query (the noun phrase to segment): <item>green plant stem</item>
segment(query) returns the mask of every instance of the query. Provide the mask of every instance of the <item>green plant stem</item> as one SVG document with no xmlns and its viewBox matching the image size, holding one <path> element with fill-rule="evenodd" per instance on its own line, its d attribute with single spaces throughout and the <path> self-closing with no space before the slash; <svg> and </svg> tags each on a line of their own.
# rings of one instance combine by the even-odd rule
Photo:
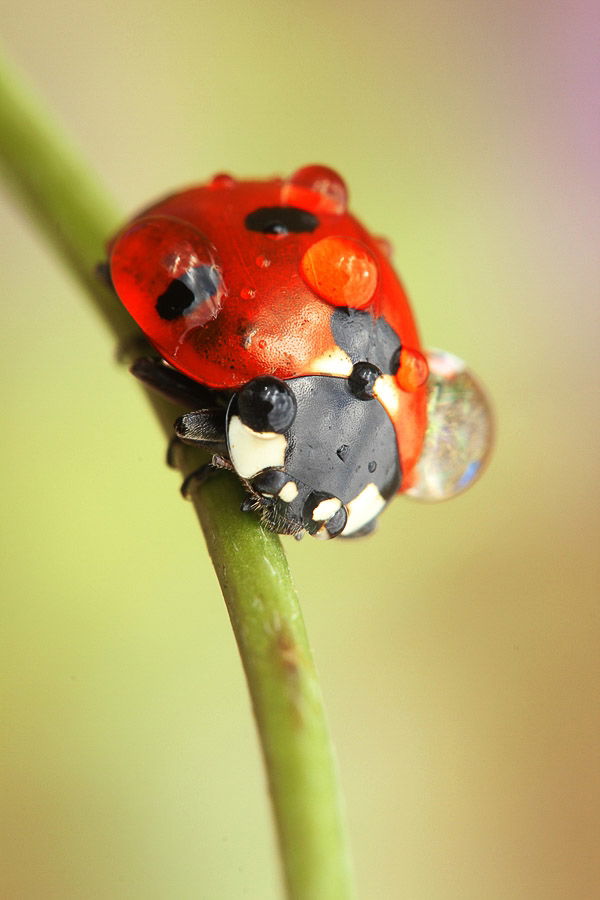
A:
<svg viewBox="0 0 600 900">
<path fill-rule="evenodd" d="M 306 637 L 300 608 L 278 535 L 263 531 L 255 518 L 239 513 L 242 491 L 238 481 L 225 473 L 192 488 L 192 498 L 223 592 L 247 678 L 266 767 L 288 894 L 296 900 L 343 900 L 354 897 L 334 759 L 326 725 L 320 688 Z M 112 335 L 120 342 L 136 333 L 136 327 L 111 292 L 94 277 L 95 266 L 104 257 L 104 243 L 121 218 L 82 159 L 20 79 L 0 57 L 0 156 L 10 183 L 71 270 L 79 277 Z M 168 438 L 171 434 L 174 408 L 155 395 L 148 395 Z M 177 466 L 185 476 L 199 465 L 200 454 L 181 445 L 175 454 Z"/>
</svg>

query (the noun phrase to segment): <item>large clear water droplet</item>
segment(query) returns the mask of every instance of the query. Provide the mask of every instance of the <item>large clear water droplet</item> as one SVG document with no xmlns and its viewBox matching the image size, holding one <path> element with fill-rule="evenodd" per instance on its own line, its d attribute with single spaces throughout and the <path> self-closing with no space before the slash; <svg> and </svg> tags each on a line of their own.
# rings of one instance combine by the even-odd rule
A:
<svg viewBox="0 0 600 900">
<path fill-rule="evenodd" d="M 423 449 L 416 467 L 412 486 L 405 492 L 407 496 L 426 501 L 436 501 L 450 498 L 468 488 L 480 474 L 490 453 L 493 441 L 493 418 L 486 394 L 462 360 L 446 351 L 427 351 L 430 372 L 427 384 L 428 398 L 428 422 Z"/>
</svg>

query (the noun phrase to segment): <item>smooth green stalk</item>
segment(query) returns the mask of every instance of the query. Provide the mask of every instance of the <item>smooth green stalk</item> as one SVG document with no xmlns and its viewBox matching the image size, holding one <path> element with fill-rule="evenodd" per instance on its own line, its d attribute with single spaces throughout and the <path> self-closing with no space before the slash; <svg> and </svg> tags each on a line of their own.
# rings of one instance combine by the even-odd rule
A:
<svg viewBox="0 0 600 900">
<path fill-rule="evenodd" d="M 242 494 L 240 484 L 228 474 L 220 474 L 205 484 L 194 483 L 192 498 L 224 596 L 247 678 L 266 766 L 289 897 L 299 900 L 345 900 L 353 895 L 334 759 L 326 726 L 321 693 L 298 602 L 278 536 L 264 531 L 255 518 L 238 512 Z M 123 308 L 94 275 L 95 266 L 104 256 L 104 242 L 121 217 L 85 164 L 35 98 L 0 58 L 0 156 L 10 183 L 72 271 L 78 276 L 117 342 L 136 334 L 137 330 Z M 201 458 L 198 452 L 179 446 L 174 460 L 184 475 L 191 473 Z M 168 437 L 172 433 L 173 407 L 154 395 L 150 399 Z"/>
</svg>

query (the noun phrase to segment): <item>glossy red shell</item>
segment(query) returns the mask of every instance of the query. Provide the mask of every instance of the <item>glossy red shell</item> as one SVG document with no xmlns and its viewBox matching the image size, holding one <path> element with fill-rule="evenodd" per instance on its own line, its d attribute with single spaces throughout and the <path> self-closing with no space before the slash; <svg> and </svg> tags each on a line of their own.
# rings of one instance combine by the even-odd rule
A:
<svg viewBox="0 0 600 900">
<path fill-rule="evenodd" d="M 151 342 L 169 363 L 198 382 L 220 389 L 236 389 L 261 374 L 271 374 L 283 379 L 312 374 L 332 374 L 347 377 L 353 363 L 337 345 L 331 327 L 332 312 L 341 306 L 351 306 L 384 318 L 401 340 L 403 348 L 415 352 L 419 362 L 421 346 L 406 294 L 388 259 L 389 249 L 381 237 L 374 238 L 346 209 L 346 192 L 343 180 L 329 168 L 310 165 L 287 180 L 238 181 L 227 175 L 218 175 L 209 184 L 185 190 L 160 201 L 135 218 L 109 244 L 111 275 L 117 294 Z M 426 424 L 426 395 L 422 380 L 413 375 L 407 382 L 387 375 L 385 387 L 378 396 L 394 423 L 403 471 L 402 491 L 410 487 L 412 470 L 420 452 Z M 209 266 L 217 287 L 209 305 L 167 321 L 156 312 L 156 298 L 190 266 Z M 260 207 L 295 206 L 317 215 L 319 223 L 314 231 L 273 236 L 247 229 L 244 218 Z"/>
</svg>

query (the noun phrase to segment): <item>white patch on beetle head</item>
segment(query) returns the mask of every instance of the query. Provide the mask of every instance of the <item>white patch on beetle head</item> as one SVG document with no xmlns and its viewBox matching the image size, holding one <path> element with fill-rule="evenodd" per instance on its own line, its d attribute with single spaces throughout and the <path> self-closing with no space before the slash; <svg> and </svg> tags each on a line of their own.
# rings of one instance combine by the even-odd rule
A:
<svg viewBox="0 0 600 900">
<path fill-rule="evenodd" d="M 237 474 L 242 478 L 249 479 L 265 468 L 274 467 L 283 468 L 284 464 L 287 441 L 283 435 L 271 432 L 256 432 L 244 424 L 238 416 L 231 416 L 228 428 L 228 444 L 230 459 Z"/>
<path fill-rule="evenodd" d="M 342 534 L 347 536 L 359 530 L 379 514 L 386 504 L 377 487 L 374 483 L 369 483 L 361 492 L 359 495 L 347 504 L 348 515 L 347 524 L 343 530 Z"/>
<path fill-rule="evenodd" d="M 390 415 L 397 415 L 399 410 L 398 395 L 398 383 L 394 375 L 381 375 L 376 380 L 374 384 L 373 393 L 386 409 Z"/>
<path fill-rule="evenodd" d="M 313 511 L 312 516 L 313 521 L 327 521 L 339 510 L 342 504 L 338 498 L 332 497 L 321 501 Z"/>
<path fill-rule="evenodd" d="M 288 481 L 283 487 L 280 491 L 278 496 L 282 500 L 287 503 L 291 502 L 297 497 L 298 493 L 298 487 L 294 481 Z"/>
<path fill-rule="evenodd" d="M 312 373 L 322 375 L 331 375 L 341 377 L 347 377 L 352 373 L 353 365 L 352 361 L 346 352 L 337 347 L 313 359 L 309 364 L 308 368 Z"/>
</svg>

